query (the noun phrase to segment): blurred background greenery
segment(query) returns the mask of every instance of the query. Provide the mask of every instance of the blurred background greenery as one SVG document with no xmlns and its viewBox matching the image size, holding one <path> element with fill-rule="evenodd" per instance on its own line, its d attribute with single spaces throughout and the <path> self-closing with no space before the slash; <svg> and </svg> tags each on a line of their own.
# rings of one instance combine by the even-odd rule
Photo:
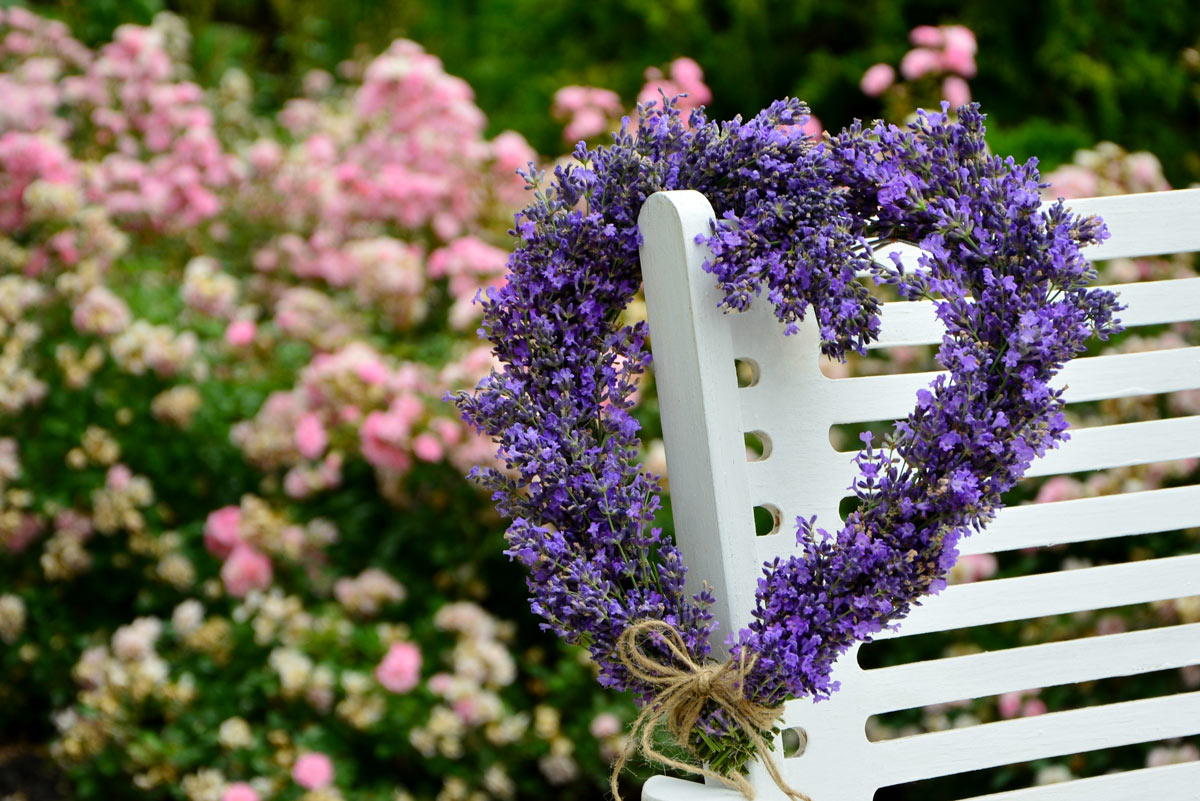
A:
<svg viewBox="0 0 1200 801">
<path fill-rule="evenodd" d="M 581 3 L 538 0 L 53 0 L 29 4 L 40 13 L 62 18 L 86 45 L 103 44 L 120 23 L 148 24 L 155 12 L 166 9 L 186 17 L 193 32 L 197 79 L 210 87 L 232 65 L 253 77 L 260 111 L 269 111 L 296 94 L 301 75 L 311 68 L 335 71 L 338 63 L 355 54 L 379 52 L 398 35 L 413 39 L 444 60 L 448 73 L 464 78 L 477 92 L 477 101 L 489 117 L 489 136 L 507 128 L 522 132 L 541 153 L 560 153 L 559 127 L 547 113 L 554 91 L 567 84 L 611 87 L 627 100 L 637 95 L 644 67 L 687 55 L 700 63 L 715 97 L 710 110 L 719 118 L 755 112 L 777 97 L 792 95 L 807 100 L 828 129 L 836 130 L 854 119 L 880 116 L 879 102 L 860 93 L 857 82 L 873 62 L 895 63 L 908 47 L 907 32 L 918 24 L 959 23 L 971 28 L 979 39 L 979 72 L 971 90 L 990 115 L 989 134 L 994 149 L 1023 159 L 1037 153 L 1047 168 L 1069 160 L 1074 150 L 1108 139 L 1131 151 L 1148 150 L 1160 157 L 1170 184 L 1183 187 L 1200 179 L 1200 151 L 1194 134 L 1200 121 L 1200 3 L 1190 0 L 1047 0 L 1035 3 L 998 3 L 993 0 L 866 0 L 850 3 L 804 0 L 613 0 Z"/>
</svg>

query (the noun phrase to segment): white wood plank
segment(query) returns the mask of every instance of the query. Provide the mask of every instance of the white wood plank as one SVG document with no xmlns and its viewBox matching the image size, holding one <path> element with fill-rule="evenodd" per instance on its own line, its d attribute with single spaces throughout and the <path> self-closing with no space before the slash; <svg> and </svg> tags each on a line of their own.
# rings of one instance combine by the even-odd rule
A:
<svg viewBox="0 0 1200 801">
<path fill-rule="evenodd" d="M 1079 709 L 932 733 L 871 744 L 863 758 L 864 764 L 870 764 L 882 786 L 1038 759 L 1190 735 L 1200 732 L 1200 691 Z"/>
<path fill-rule="evenodd" d="M 868 700 L 863 702 L 876 714 L 940 703 L 998 695 L 1003 693 L 1124 676 L 1200 664 L 1200 623 L 1012 648 L 1004 650 L 919 662 L 865 671 Z"/>
<path fill-rule="evenodd" d="M 963 554 L 988 553 L 1182 529 L 1200 525 L 1200 484 L 1048 503 L 1032 504 L 1003 508 L 982 533 L 975 534 L 960 542 L 959 551 Z"/>
<path fill-rule="evenodd" d="M 1200 553 L 1156 559 L 950 586 L 937 595 L 926 598 L 899 625 L 898 631 L 880 632 L 877 639 L 921 634 L 1096 609 L 1101 609 L 1200 594 Z"/>
<path fill-rule="evenodd" d="M 1155 801 L 1196 801 L 1200 796 L 1200 762 L 1190 762 L 1103 775 L 1054 784 L 974 797 L 973 801 L 1139 801 L 1146 798 Z"/>
<path fill-rule="evenodd" d="M 1111 237 L 1102 244 L 1085 247 L 1084 254 L 1093 261 L 1193 252 L 1200 249 L 1200 189 L 1184 189 L 1171 191 L 1070 200 L 1066 204 L 1073 212 L 1084 215 L 1097 214 L 1104 220 Z"/>
<path fill-rule="evenodd" d="M 707 233 L 714 211 L 700 192 L 655 193 L 643 206 L 638 220 L 643 237 L 641 254 L 659 401 L 666 413 L 662 415 L 668 469 L 678 501 L 673 504 L 676 538 L 688 565 L 688 591 L 699 592 L 703 581 L 715 589 L 716 604 L 712 610 L 722 627 L 712 638 L 715 650 L 722 651 L 726 631 L 748 625 L 754 602 L 754 585 L 744 577 L 758 571 L 753 548 L 745 547 L 740 537 L 754 532 L 753 507 L 743 501 L 749 494 L 732 340 L 718 305 L 722 293 L 701 268 L 709 250 L 695 242 L 696 234 Z"/>
<path fill-rule="evenodd" d="M 1024 476 L 1037 477 L 1080 472 L 1198 457 L 1200 453 L 1200 414 L 1184 417 L 1069 430 L 1070 439 L 1033 462 Z M 853 460 L 859 451 L 839 451 L 841 464 L 832 466 L 826 485 L 830 487 L 850 487 L 858 472 Z M 786 499 L 788 489 L 780 476 L 768 475 L 770 459 L 757 464 L 756 481 L 766 494 Z M 786 448 L 788 444 L 775 437 L 776 448 Z"/>
<path fill-rule="evenodd" d="M 1200 484 L 1056 502 L 1005 507 L 985 529 L 959 542 L 958 551 L 963 555 L 990 553 L 1183 529 L 1200 525 Z M 794 527 L 788 517 L 781 535 L 756 538 L 758 561 L 765 562 L 795 554 Z"/>
<path fill-rule="evenodd" d="M 1066 387 L 1064 398 L 1068 403 L 1173 392 L 1200 387 L 1200 346 L 1178 349 L 1082 358 L 1070 361 L 1052 383 L 1055 388 Z M 832 423 L 837 424 L 901 419 L 912 411 L 917 390 L 927 387 L 939 372 L 922 372 L 827 380 L 836 401 L 830 404 L 835 413 Z M 744 407 L 766 401 L 765 393 L 748 392 L 741 395 Z M 759 409 L 749 409 L 749 414 L 755 417 L 763 415 Z"/>
<path fill-rule="evenodd" d="M 1179 418 L 1146 421 L 1084 429 L 1075 429 L 1070 432 L 1071 439 L 1034 462 L 1025 475 L 1031 477 L 1052 475 L 1195 457 L 1200 455 L 1200 415 Z"/>
<path fill-rule="evenodd" d="M 1104 288 L 1115 292 L 1121 302 L 1129 307 L 1117 315 L 1126 329 L 1155 324 L 1180 322 L 1200 319 L 1200 277 L 1151 282 L 1113 285 Z M 927 345 L 941 342 L 944 328 L 936 316 L 932 301 L 886 303 L 880 312 L 880 338 L 867 347 L 873 349 L 906 345 Z"/>
</svg>

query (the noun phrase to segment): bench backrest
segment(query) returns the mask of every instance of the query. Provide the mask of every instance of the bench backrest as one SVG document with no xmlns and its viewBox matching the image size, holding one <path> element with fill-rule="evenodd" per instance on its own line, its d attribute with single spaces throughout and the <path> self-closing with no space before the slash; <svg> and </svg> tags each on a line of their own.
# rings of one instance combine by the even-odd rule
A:
<svg viewBox="0 0 1200 801">
<path fill-rule="evenodd" d="M 829 440 L 831 425 L 903 418 L 934 373 L 829 379 L 819 369 L 818 337 L 810 314 L 799 334 L 786 338 L 764 298 L 742 314 L 724 314 L 714 278 L 700 269 L 708 251 L 694 239 L 709 232 L 713 209 L 699 192 L 654 194 L 641 211 L 642 260 L 677 539 L 689 566 L 689 580 L 714 585 L 718 599 L 719 639 L 748 623 L 763 562 L 794 549 L 795 517 L 817 515 L 819 526 L 839 528 L 839 508 L 854 475 L 851 453 L 836 451 Z M 877 788 L 1025 761 L 1200 733 L 1200 691 L 1083 708 L 874 742 L 865 734 L 868 717 L 896 710 L 1200 664 L 1200 622 L 938 659 L 870 670 L 859 668 L 856 647 L 834 669 L 842 689 L 828 702 L 794 701 L 786 706 L 784 726 L 801 728 L 808 741 L 801 757 L 778 760 L 789 783 L 818 801 L 870 801 Z M 1200 595 L 1200 553 L 956 585 L 926 600 L 889 637 L 900 637 Z M 963 554 L 997 552 L 1200 527 L 1200 484 L 1006 508 L 988 528 L 960 543 Z M 1112 239 L 1085 252 L 1093 260 L 1200 251 L 1200 189 L 1071 201 L 1074 210 L 1103 216 Z M 1073 430 L 1070 441 L 1034 464 L 1029 476 L 1064 474 L 1200 456 L 1200 414 Z M 1200 346 L 1076 359 L 1060 375 L 1068 403 L 1182 391 L 1200 387 Z M 990 796 L 1015 801 L 1081 801 L 1200 798 L 1200 761 L 1085 779 Z M 1113 286 L 1128 309 L 1119 315 L 1127 328 L 1200 319 L 1200 277 Z M 929 303 L 900 303 L 885 304 L 878 348 L 939 343 L 942 330 Z M 646 786 L 646 798 L 684 798 L 687 785 L 659 777 Z M 778 522 L 775 533 L 756 537 L 754 507 L 767 508 Z M 764 457 L 749 462 L 743 436 L 754 431 L 765 447 Z M 750 775 L 762 799 L 779 794 L 757 766 Z M 734 361 L 745 361 L 754 373 L 751 386 L 739 387 Z"/>
</svg>

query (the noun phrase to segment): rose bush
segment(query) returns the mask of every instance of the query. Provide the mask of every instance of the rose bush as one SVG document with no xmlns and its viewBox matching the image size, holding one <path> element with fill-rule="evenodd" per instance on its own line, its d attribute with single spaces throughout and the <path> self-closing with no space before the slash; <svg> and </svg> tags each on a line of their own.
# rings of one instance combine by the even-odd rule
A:
<svg viewBox="0 0 1200 801">
<path fill-rule="evenodd" d="M 587 667 L 527 622 L 502 588 L 517 581 L 502 557 L 494 514 L 461 474 L 494 454 L 441 400 L 447 392 L 475 384 L 491 362 L 474 341 L 476 291 L 503 279 L 503 230 L 525 189 L 515 170 L 537 157 L 515 132 L 487 139 L 470 88 L 412 42 L 399 41 L 377 58 L 346 65 L 341 83 L 316 74 L 274 120 L 250 115 L 245 81 L 234 75 L 210 92 L 188 80 L 187 30 L 167 14 L 148 27 L 125 26 L 96 51 L 83 46 L 63 26 L 15 8 L 0 13 L 0 639 L 0 728 L 6 740 L 45 741 L 82 798 L 288 799 L 507 798 L 550 781 L 567 798 L 596 787 L 620 733 L 589 734 L 593 716 L 627 716 L 622 705 L 593 691 Z M 581 713 L 562 720 L 544 701 L 551 696 Z"/>
</svg>

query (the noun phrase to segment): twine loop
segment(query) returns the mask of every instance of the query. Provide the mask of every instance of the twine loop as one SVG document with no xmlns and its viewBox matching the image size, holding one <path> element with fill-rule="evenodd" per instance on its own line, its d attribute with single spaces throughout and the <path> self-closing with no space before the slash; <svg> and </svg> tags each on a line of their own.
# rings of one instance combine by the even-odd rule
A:
<svg viewBox="0 0 1200 801">
<path fill-rule="evenodd" d="M 644 758 L 678 770 L 715 779 L 738 790 L 748 799 L 754 799 L 754 789 L 741 773 L 721 774 L 706 767 L 675 759 L 657 750 L 652 742 L 655 732 L 665 724 L 677 744 L 694 754 L 690 739 L 708 702 L 713 702 L 725 713 L 731 724 L 745 735 L 777 787 L 792 801 L 812 801 L 809 797 L 791 788 L 784 779 L 769 752 L 771 748 L 761 733 L 773 729 L 781 713 L 781 708 L 764 706 L 747 698 L 743 690 L 747 676 L 757 658 L 744 650 L 723 663 L 698 664 L 692 659 L 682 636 L 674 626 L 659 620 L 644 620 L 627 627 L 617 642 L 617 656 L 631 675 L 656 691 L 633 723 L 625 748 L 614 764 L 610 784 L 615 800 L 621 801 L 617 780 L 630 757 L 639 751 Z M 673 662 L 665 663 L 646 653 L 638 642 L 643 635 L 655 635 L 673 658 Z"/>
</svg>

